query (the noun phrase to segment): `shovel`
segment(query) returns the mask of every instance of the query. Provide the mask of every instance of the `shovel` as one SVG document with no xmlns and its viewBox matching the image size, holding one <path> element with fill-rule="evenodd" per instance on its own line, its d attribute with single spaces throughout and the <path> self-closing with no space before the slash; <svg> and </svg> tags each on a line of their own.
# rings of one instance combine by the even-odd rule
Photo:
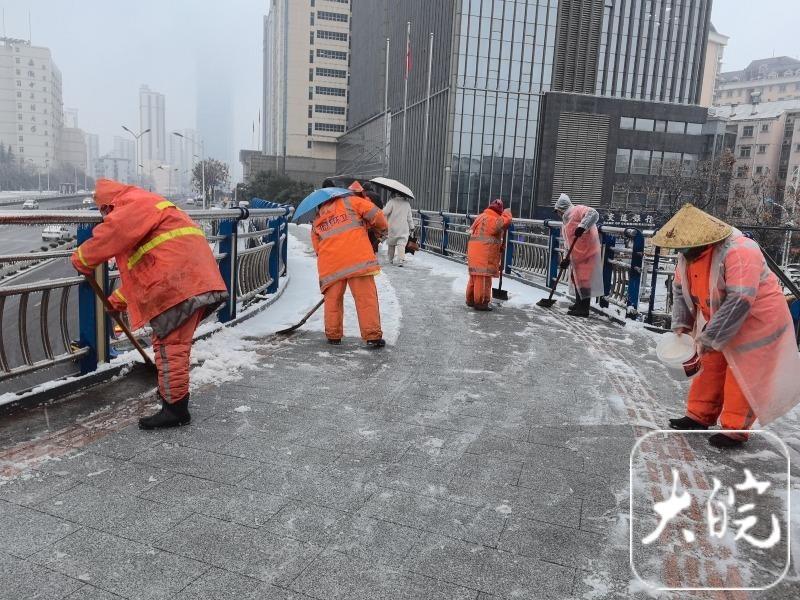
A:
<svg viewBox="0 0 800 600">
<path fill-rule="evenodd" d="M 293 332 L 299 328 L 306 323 L 309 318 L 322 306 L 324 302 L 324 297 L 307 313 L 301 321 L 294 325 L 286 329 L 281 330 L 276 332 L 276 335 L 287 335 Z"/>
<path fill-rule="evenodd" d="M 509 300 L 508 292 L 502 289 L 503 274 L 505 269 L 506 261 L 507 229 L 503 235 L 503 242 L 502 246 L 503 258 L 501 268 L 498 288 L 492 288 L 492 298 L 500 300 Z"/>
<path fill-rule="evenodd" d="M 86 281 L 90 286 L 99 300 L 101 301 L 106 311 L 120 328 L 132 344 L 142 357 L 148 372 L 152 372 L 155 376 L 157 373 L 157 368 L 153 361 L 145 352 L 141 345 L 124 322 L 118 312 L 113 309 L 96 280 L 92 276 L 84 275 Z"/>
<path fill-rule="evenodd" d="M 553 298 L 554 294 L 561 279 L 563 275 L 567 268 L 561 268 L 558 273 L 556 280 L 550 292 L 549 298 L 545 299 L 542 299 L 537 302 L 537 306 L 545 308 L 549 308 L 553 306 L 556 302 Z M 565 258 L 569 260 L 575 245 L 570 248 Z"/>
</svg>

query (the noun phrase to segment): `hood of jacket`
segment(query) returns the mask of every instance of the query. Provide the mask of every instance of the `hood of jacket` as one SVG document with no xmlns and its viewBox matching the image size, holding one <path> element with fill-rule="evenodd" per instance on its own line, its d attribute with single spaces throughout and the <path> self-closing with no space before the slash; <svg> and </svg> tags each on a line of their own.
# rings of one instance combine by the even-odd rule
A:
<svg viewBox="0 0 800 600">
<path fill-rule="evenodd" d="M 99 179 L 96 183 L 94 198 L 95 203 L 100 209 L 104 206 L 112 206 L 116 208 L 120 207 L 135 201 L 139 196 L 148 193 L 138 188 L 109 179 Z"/>
</svg>

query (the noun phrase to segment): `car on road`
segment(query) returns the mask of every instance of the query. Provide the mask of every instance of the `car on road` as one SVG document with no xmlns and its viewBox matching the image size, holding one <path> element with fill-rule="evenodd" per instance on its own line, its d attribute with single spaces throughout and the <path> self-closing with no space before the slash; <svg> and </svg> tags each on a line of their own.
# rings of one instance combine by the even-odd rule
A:
<svg viewBox="0 0 800 600">
<path fill-rule="evenodd" d="M 197 203 L 198 202 L 194 199 L 196 198 L 187 198 L 185 202 L 186 205 L 189 206 L 195 206 Z"/>
<path fill-rule="evenodd" d="M 42 239 L 46 241 L 51 240 L 64 240 L 71 237 L 71 233 L 68 227 L 64 225 L 46 225 L 42 232 Z"/>
<path fill-rule="evenodd" d="M 87 206 L 92 206 L 94 205 L 94 201 L 92 197 L 87 197 L 82 200 L 82 206 L 86 207 Z"/>
<path fill-rule="evenodd" d="M 39 202 L 35 199 L 29 199 L 25 200 L 22 206 L 23 209 L 38 209 L 39 207 Z"/>
</svg>

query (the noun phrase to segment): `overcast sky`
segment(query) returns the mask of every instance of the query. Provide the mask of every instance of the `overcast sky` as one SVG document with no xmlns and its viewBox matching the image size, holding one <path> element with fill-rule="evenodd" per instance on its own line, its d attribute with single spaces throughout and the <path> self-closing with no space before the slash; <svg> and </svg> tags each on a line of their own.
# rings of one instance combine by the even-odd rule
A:
<svg viewBox="0 0 800 600">
<path fill-rule="evenodd" d="M 207 77 L 220 93 L 233 95 L 234 153 L 227 160 L 236 160 L 238 148 L 253 147 L 252 124 L 258 118 L 261 96 L 262 18 L 267 9 L 267 0 L 0 0 L 5 16 L 5 34 L 11 37 L 28 38 L 28 11 L 31 15 L 33 44 L 50 47 L 62 74 L 65 107 L 78 109 L 81 129 L 101 135 L 101 150 L 108 149 L 112 135 L 121 133 L 121 123 L 138 129 L 138 90 L 142 83 L 166 95 L 167 129 L 195 128 L 198 77 Z M 731 37 L 725 56 L 724 70 L 741 69 L 752 59 L 778 55 L 800 56 L 800 38 L 796 27 L 800 19 L 800 0 L 715 0 L 712 20 L 719 31 Z M 237 160 L 233 173 L 241 173 Z"/>
<path fill-rule="evenodd" d="M 233 95 L 234 155 L 224 158 L 236 160 L 239 148 L 252 147 L 252 121 L 257 120 L 261 101 L 262 29 L 268 0 L 0 0 L 5 16 L 5 34 L 10 37 L 28 38 L 28 10 L 31 15 L 32 44 L 49 47 L 62 74 L 64 107 L 79 109 L 79 126 L 86 131 L 101 134 L 101 152 L 109 149 L 113 135 L 124 135 L 122 124 L 138 130 L 138 93 L 141 83 L 166 95 L 166 125 L 168 130 L 194 128 L 197 103 L 198 77 L 204 77 L 216 83 L 219 95 Z M 232 173 L 241 174 L 237 160 Z"/>
<path fill-rule="evenodd" d="M 743 69 L 751 60 L 776 56 L 789 56 L 800 59 L 800 0 L 714 0 L 712 14 L 712 22 L 719 32 L 730 37 L 723 59 L 723 71 Z"/>
</svg>

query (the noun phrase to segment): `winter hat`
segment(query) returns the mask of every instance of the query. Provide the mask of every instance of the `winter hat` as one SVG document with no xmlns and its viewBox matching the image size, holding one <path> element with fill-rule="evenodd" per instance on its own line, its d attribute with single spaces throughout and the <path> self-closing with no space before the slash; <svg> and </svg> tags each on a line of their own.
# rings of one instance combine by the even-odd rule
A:
<svg viewBox="0 0 800 600">
<path fill-rule="evenodd" d="M 660 247 L 676 249 L 681 248 L 692 248 L 715 244 L 729 237 L 733 231 L 732 226 L 687 203 L 660 229 L 656 233 L 652 240 L 653 244 Z"/>
<path fill-rule="evenodd" d="M 495 199 L 489 204 L 489 208 L 498 213 L 498 214 L 502 214 L 504 209 L 504 202 L 500 199 Z"/>
<path fill-rule="evenodd" d="M 570 198 L 567 194 L 561 193 L 559 197 L 554 206 L 555 210 L 566 211 L 573 206 Z"/>
</svg>

